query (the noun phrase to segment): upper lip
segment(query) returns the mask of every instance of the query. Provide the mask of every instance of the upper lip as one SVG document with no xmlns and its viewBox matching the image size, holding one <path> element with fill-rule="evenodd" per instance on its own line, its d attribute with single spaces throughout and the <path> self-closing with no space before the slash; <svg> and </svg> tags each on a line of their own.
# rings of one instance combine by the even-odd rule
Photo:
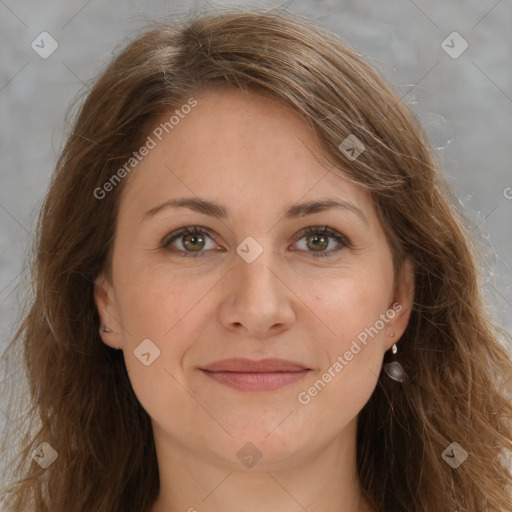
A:
<svg viewBox="0 0 512 512">
<path fill-rule="evenodd" d="M 244 358 L 232 358 L 218 361 L 208 364 L 200 369 L 211 371 L 248 372 L 274 372 L 295 371 L 308 370 L 311 369 L 299 363 L 293 361 L 275 358 L 270 358 L 258 360 L 252 360 Z"/>
</svg>

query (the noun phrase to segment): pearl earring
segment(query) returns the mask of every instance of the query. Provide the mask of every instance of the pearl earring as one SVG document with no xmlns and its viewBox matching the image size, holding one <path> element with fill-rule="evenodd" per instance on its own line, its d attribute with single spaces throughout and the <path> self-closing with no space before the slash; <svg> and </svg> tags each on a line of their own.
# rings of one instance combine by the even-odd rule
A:
<svg viewBox="0 0 512 512">
<path fill-rule="evenodd" d="M 383 366 L 384 371 L 388 377 L 395 381 L 403 383 L 407 379 L 407 375 L 404 370 L 402 366 L 396 359 L 396 355 L 398 351 L 396 342 L 392 347 L 393 360 Z M 394 333 L 389 336 L 393 337 Z"/>
<path fill-rule="evenodd" d="M 101 326 L 100 331 L 101 332 L 105 333 L 109 333 L 112 332 L 111 329 L 106 326 Z"/>
</svg>

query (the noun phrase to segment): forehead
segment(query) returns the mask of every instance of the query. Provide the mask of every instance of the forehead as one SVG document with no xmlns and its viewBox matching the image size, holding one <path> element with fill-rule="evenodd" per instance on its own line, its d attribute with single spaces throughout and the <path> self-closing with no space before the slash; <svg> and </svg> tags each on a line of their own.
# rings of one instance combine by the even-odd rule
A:
<svg viewBox="0 0 512 512">
<path fill-rule="evenodd" d="M 159 118 L 150 133 L 155 145 L 137 166 L 130 178 L 125 195 L 127 201 L 140 203 L 141 207 L 148 209 L 155 204 L 173 197 L 197 195 L 217 202 L 238 204 L 245 211 L 276 210 L 285 204 L 328 196 L 349 199 L 362 209 L 370 207 L 369 198 L 363 189 L 345 180 L 340 173 L 321 161 L 321 149 L 314 132 L 293 108 L 273 98 L 229 89 L 222 89 L 204 92 L 194 97 L 197 103 L 193 108 L 181 110 L 181 115 L 169 123 L 172 111 Z"/>
</svg>

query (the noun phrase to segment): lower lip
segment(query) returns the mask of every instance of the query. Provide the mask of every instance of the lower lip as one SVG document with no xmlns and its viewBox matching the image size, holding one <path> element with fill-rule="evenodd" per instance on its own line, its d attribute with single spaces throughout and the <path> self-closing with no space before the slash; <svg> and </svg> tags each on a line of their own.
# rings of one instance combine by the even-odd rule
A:
<svg viewBox="0 0 512 512">
<path fill-rule="evenodd" d="M 281 388 L 296 382 L 305 377 L 311 371 L 306 369 L 301 371 L 277 372 L 260 373 L 216 371 L 216 372 L 201 370 L 205 375 L 214 380 L 238 390 L 247 391 L 269 391 Z"/>
</svg>

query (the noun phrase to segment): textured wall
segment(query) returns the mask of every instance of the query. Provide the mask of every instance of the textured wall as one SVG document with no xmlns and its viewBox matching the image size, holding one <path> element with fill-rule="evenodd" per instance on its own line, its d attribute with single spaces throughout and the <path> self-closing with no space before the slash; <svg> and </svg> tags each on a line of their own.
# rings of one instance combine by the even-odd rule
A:
<svg viewBox="0 0 512 512">
<path fill-rule="evenodd" d="M 490 306 L 498 322 L 512 330 L 512 241 L 511 234 L 512 206 L 512 35 L 512 5 L 510 1 L 484 0 L 459 1 L 433 0 L 405 0 L 379 1 L 303 0 L 288 3 L 258 2 L 271 7 L 282 5 L 317 18 L 370 59 L 402 91 L 403 101 L 413 104 L 435 144 L 449 181 L 455 187 L 475 228 L 475 236 L 484 243 L 489 257 L 484 273 Z M 0 196 L 0 350 L 10 338 L 23 296 L 21 292 L 29 276 L 26 259 L 37 210 L 41 203 L 65 133 L 64 115 L 71 100 L 111 57 L 111 52 L 151 19 L 162 19 L 195 7 L 214 8 L 221 5 L 241 5 L 245 2 L 209 3 L 105 0 L 37 1 L 0 0 L 0 33 L 2 53 L 0 72 L 0 129 L 1 133 Z M 6 416 L 6 408 L 0 401 L 0 427 Z M 54 43 L 59 46 L 49 57 Z"/>
</svg>

